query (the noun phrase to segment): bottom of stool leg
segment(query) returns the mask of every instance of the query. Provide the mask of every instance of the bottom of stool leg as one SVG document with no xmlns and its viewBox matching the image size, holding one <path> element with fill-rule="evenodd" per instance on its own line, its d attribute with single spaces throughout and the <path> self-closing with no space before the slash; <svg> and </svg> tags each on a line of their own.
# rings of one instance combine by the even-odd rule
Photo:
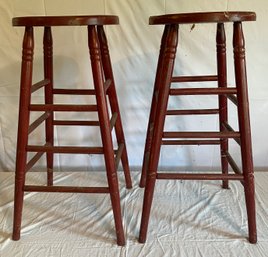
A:
<svg viewBox="0 0 268 257">
<path fill-rule="evenodd" d="M 138 240 L 140 244 L 141 243 L 145 243 L 146 241 L 146 237 L 144 237 L 140 235 Z"/>
<path fill-rule="evenodd" d="M 13 233 L 12 238 L 13 241 L 17 241 L 20 240 L 20 233 Z"/>
<path fill-rule="evenodd" d="M 256 244 L 257 242 L 257 235 L 255 234 L 251 236 L 250 235 L 248 239 L 251 244 Z"/>
<path fill-rule="evenodd" d="M 123 238 L 117 239 L 117 245 L 120 246 L 125 246 L 125 241 L 124 236 Z"/>
</svg>

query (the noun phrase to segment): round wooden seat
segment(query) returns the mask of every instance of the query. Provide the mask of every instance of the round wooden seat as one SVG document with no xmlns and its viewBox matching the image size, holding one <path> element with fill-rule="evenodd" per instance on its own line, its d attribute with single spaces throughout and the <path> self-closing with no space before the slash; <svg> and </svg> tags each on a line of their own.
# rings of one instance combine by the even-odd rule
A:
<svg viewBox="0 0 268 257">
<path fill-rule="evenodd" d="M 151 25 L 162 24 L 177 24 L 198 23 L 217 23 L 232 22 L 251 21 L 255 21 L 256 19 L 256 14 L 253 12 L 206 12 L 202 13 L 197 12 L 195 13 L 189 13 L 171 14 L 156 16 L 151 16 L 149 20 L 149 24 Z"/>
<path fill-rule="evenodd" d="M 12 19 L 12 22 L 13 26 L 73 26 L 94 25 L 106 25 L 119 24 L 119 20 L 118 16 L 108 15 L 100 15 L 96 16 L 38 16 L 20 17 L 16 17 Z"/>
</svg>

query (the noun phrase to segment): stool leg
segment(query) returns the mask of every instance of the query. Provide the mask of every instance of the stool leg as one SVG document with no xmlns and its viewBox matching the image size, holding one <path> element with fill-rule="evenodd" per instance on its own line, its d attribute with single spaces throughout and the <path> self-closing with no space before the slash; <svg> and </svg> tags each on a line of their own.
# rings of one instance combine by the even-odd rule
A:
<svg viewBox="0 0 268 257">
<path fill-rule="evenodd" d="M 160 153 L 163 129 L 164 129 L 165 116 L 167 108 L 169 93 L 175 60 L 178 37 L 178 25 L 166 25 L 167 27 L 166 46 L 163 50 L 163 67 L 162 72 L 166 75 L 161 77 L 161 87 L 159 91 L 159 100 L 156 107 L 156 112 L 157 114 L 155 118 L 153 135 L 152 138 L 152 146 L 150 150 L 149 160 L 144 196 L 143 207 L 141 223 L 140 230 L 139 242 L 144 243 L 146 240 L 147 228 L 148 230 L 149 217 L 152 203 L 153 195 L 157 174 L 157 170 Z"/>
<path fill-rule="evenodd" d="M 241 138 L 242 170 L 243 168 L 244 181 L 245 197 L 248 217 L 249 237 L 249 243 L 257 243 L 256 220 L 255 208 L 254 187 L 254 183 L 253 162 L 252 158 L 251 137 L 250 127 L 249 110 L 248 96 L 247 89 L 247 84 L 246 65 L 245 56 L 244 39 L 241 22 L 234 22 L 234 34 L 233 38 L 234 56 L 235 74 L 237 90 L 238 107 L 239 127 Z"/>
<path fill-rule="evenodd" d="M 162 80 L 161 77 L 163 73 L 162 71 L 163 69 L 163 62 L 164 58 L 163 57 L 164 51 L 166 44 L 166 40 L 168 28 L 168 26 L 165 26 L 165 27 L 161 41 L 160 51 L 159 56 L 157 68 L 155 81 L 152 99 L 151 104 L 150 114 L 148 123 L 147 132 L 144 151 L 143 160 L 142 170 L 140 182 L 140 186 L 141 188 L 145 187 L 146 178 L 148 167 L 149 157 L 153 132 L 154 123 L 156 114 L 156 108 L 158 101 L 159 90 L 161 85 Z"/>
<path fill-rule="evenodd" d="M 26 27 L 23 42 L 22 64 L 21 69 L 21 82 L 20 95 L 19 114 L 18 129 L 17 146 L 16 165 L 15 184 L 14 207 L 13 234 L 12 239 L 19 240 L 20 238 L 21 224 L 24 192 L 23 189 L 25 182 L 25 178 L 27 155 L 26 148 L 28 140 L 28 131 L 30 115 L 28 108 L 29 108 L 31 96 L 32 77 L 33 63 L 33 54 L 34 44 L 33 27 Z"/>
<path fill-rule="evenodd" d="M 49 79 L 50 83 L 45 87 L 45 103 L 48 104 L 53 104 L 53 43 L 52 38 L 51 27 L 45 27 L 44 32 L 43 42 L 44 52 L 44 75 L 45 79 Z M 54 115 L 53 111 L 49 111 L 49 117 L 47 118 L 45 122 L 46 134 L 46 143 L 53 147 L 54 144 L 54 138 L 53 119 L 53 115 Z M 52 187 L 53 183 L 53 152 L 48 152 L 46 153 L 47 161 L 47 185 Z"/>
<path fill-rule="evenodd" d="M 128 189 L 132 188 L 132 184 L 131 179 L 129 165 L 127 152 L 123 129 L 120 112 L 117 97 L 116 91 L 113 74 L 111 62 L 109 52 L 107 41 L 107 40 L 103 26 L 98 26 L 97 28 L 98 36 L 100 44 L 102 60 L 103 69 L 105 78 L 106 80 L 109 79 L 111 80 L 111 84 L 107 92 L 111 108 L 112 113 L 117 113 L 117 119 L 115 125 L 115 131 L 117 139 L 118 145 L 122 144 L 123 143 L 124 144 L 124 148 L 122 153 L 121 160 L 124 172 L 126 184 L 126 186 Z"/>
<path fill-rule="evenodd" d="M 97 102 L 99 119 L 100 123 L 101 134 L 103 145 L 105 162 L 106 166 L 107 176 L 112 204 L 114 215 L 117 238 L 117 243 L 122 246 L 125 245 L 124 231 L 123 230 L 121 215 L 120 199 L 118 187 L 118 183 L 117 174 L 115 168 L 115 164 L 113 147 L 111 134 L 110 129 L 109 118 L 106 97 L 104 90 L 103 71 L 102 73 L 101 55 L 97 33 L 95 26 L 88 26 L 88 37 L 92 69 Z"/>
<path fill-rule="evenodd" d="M 217 46 L 217 65 L 218 83 L 218 87 L 222 87 L 226 88 L 227 86 L 227 77 L 226 54 L 226 41 L 224 25 L 223 23 L 219 23 L 218 25 L 217 23 L 217 34 L 216 38 Z M 220 130 L 221 132 L 225 130 L 224 125 L 224 123 L 227 123 L 228 121 L 227 98 L 226 95 L 219 95 L 219 116 Z M 221 145 L 220 143 L 221 153 L 221 159 L 222 173 L 224 174 L 228 174 L 228 162 L 226 154 L 227 154 L 228 150 L 228 139 L 221 139 Z M 228 182 L 228 180 L 223 180 L 223 185 L 222 183 L 223 188 L 227 189 L 229 187 Z"/>
</svg>

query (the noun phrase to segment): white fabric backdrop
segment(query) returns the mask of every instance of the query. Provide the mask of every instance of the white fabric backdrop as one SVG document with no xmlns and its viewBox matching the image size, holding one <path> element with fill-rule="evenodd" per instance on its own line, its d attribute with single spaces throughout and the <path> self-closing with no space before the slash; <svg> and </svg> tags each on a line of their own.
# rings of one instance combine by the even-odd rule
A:
<svg viewBox="0 0 268 257">
<path fill-rule="evenodd" d="M 194 1 L 184 0 L 120 0 L 114 1 L 102 0 L 98 1 L 90 0 L 41 0 L 0 0 L 0 7 L 0 125 L 0 171 L 14 171 L 16 146 L 18 103 L 21 51 L 21 45 L 23 34 L 23 28 L 12 28 L 11 23 L 12 17 L 35 15 L 114 14 L 120 17 L 120 25 L 107 27 L 107 32 L 118 94 L 127 143 L 130 164 L 133 169 L 140 169 L 141 164 L 151 96 L 162 30 L 162 26 L 148 26 L 148 19 L 150 15 L 180 12 L 235 10 L 253 11 L 257 12 L 257 22 L 244 23 L 244 30 L 246 39 L 247 61 L 253 143 L 254 159 L 256 169 L 268 169 L 268 151 L 267 147 L 268 135 L 265 129 L 268 125 L 268 120 L 265 115 L 268 111 L 268 89 L 265 77 L 268 65 L 267 51 L 268 45 L 268 38 L 266 25 L 268 20 L 268 5 L 266 0 L 253 1 L 247 0 L 234 1 L 220 0 L 198 0 Z M 86 29 L 78 27 L 54 28 L 54 51 L 55 85 L 59 87 L 70 87 L 85 88 L 91 85 L 91 74 L 88 55 Z M 191 25 L 186 25 L 181 27 L 178 55 L 179 59 L 176 64 L 175 73 L 187 75 L 215 73 L 215 26 L 207 25 L 203 26 L 197 25 L 191 32 Z M 214 170 L 219 168 L 219 148 L 214 146 L 188 147 L 172 147 L 163 147 L 160 162 L 161 169 L 171 169 L 192 170 L 199 169 Z M 100 143 L 99 131 L 86 128 L 61 128 L 56 129 L 56 142 L 63 145 L 82 144 L 96 144 Z M 198 129 L 205 130 L 218 130 L 218 122 L 217 117 L 180 117 L 167 120 L 166 127 L 173 130 L 179 129 L 186 130 Z M 103 164 L 102 160 L 97 157 L 77 155 L 71 158 L 67 155 L 63 155 L 55 159 L 56 166 L 65 170 L 102 168 Z M 170 101 L 170 105 L 182 108 L 194 108 L 203 106 L 210 107 L 215 106 L 216 102 L 212 99 L 207 97 L 185 97 Z M 42 79 L 42 31 L 37 29 L 35 35 L 35 57 L 34 80 L 36 82 Z M 226 28 L 228 40 L 229 80 L 233 85 L 232 49 L 231 44 L 232 29 L 231 24 Z M 43 130 L 39 129 L 31 138 L 32 142 L 43 143 Z M 230 104 L 231 123 L 236 127 L 235 111 Z M 43 98 L 43 92 L 38 92 L 33 97 L 34 101 L 41 102 Z M 237 160 L 239 156 L 238 148 L 234 144 L 231 151 Z M 86 98 L 71 97 L 76 102 L 86 102 Z M 62 98 L 57 99 L 60 103 Z"/>
</svg>

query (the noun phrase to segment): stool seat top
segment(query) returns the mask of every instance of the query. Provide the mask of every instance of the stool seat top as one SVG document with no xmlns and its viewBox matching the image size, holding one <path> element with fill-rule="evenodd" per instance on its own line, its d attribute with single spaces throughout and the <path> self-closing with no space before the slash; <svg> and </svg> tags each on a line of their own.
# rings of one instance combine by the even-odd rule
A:
<svg viewBox="0 0 268 257">
<path fill-rule="evenodd" d="M 194 13 L 189 13 L 169 14 L 157 16 L 151 16 L 149 19 L 149 25 L 164 24 L 176 24 L 199 23 L 215 23 L 234 22 L 251 21 L 255 21 L 256 19 L 256 14 L 253 12 L 198 12 Z"/>
<path fill-rule="evenodd" d="M 91 15 L 93 16 L 38 16 L 18 17 L 14 17 L 12 20 L 12 25 L 15 26 L 30 26 L 28 27 L 35 26 L 73 26 L 94 25 L 106 25 L 119 24 L 119 20 L 118 16 L 110 15 L 99 15 L 95 16 Z"/>
</svg>

